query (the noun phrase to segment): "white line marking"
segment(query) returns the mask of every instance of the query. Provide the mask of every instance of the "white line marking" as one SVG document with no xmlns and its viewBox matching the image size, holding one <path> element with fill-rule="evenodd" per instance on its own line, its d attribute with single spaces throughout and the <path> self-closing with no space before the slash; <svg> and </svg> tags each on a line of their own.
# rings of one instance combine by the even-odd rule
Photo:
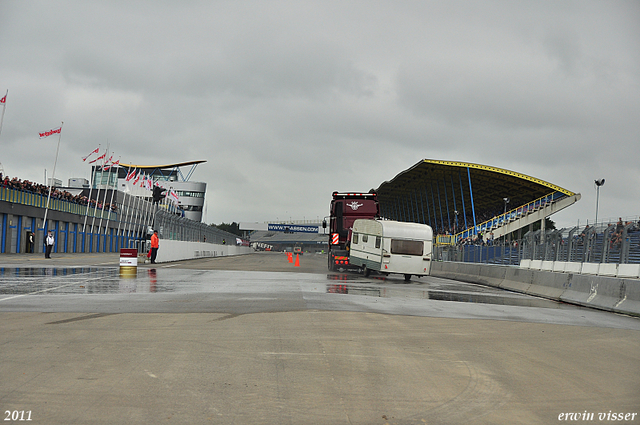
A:
<svg viewBox="0 0 640 425">
<path fill-rule="evenodd" d="M 88 279 L 81 282 L 74 282 L 56 287 L 33 292 L 30 293 L 17 295 L 5 298 L 0 299 L 0 303 L 2 301 L 13 299 L 30 295 L 34 295 L 42 293 L 47 292 L 66 287 L 73 285 L 77 285 L 89 281 L 102 279 L 104 277 L 96 277 L 98 278 Z"/>
</svg>

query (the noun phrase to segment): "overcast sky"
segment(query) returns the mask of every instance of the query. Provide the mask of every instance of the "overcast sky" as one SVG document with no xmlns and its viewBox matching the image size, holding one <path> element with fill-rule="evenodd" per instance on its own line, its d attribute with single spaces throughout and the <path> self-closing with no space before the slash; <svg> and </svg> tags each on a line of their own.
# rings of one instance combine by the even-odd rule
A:
<svg viewBox="0 0 640 425">
<path fill-rule="evenodd" d="M 89 177 L 89 167 L 80 159 L 98 146 L 108 146 L 124 162 L 151 165 L 202 159 L 191 180 L 208 182 L 206 223 L 313 219 L 327 215 L 332 191 L 369 191 L 425 158 L 471 162 L 518 171 L 582 194 L 582 200 L 553 218 L 561 227 L 594 220 L 596 201 L 594 179 L 607 179 L 600 193 L 599 218 L 640 215 L 640 1 L 188 1 L 56 1 L 0 0 L 0 98 L 9 90 L 0 141 L 0 159 L 6 175 L 43 182 L 45 168 L 51 177 L 58 137 L 39 139 L 37 133 L 57 127 L 64 121 L 56 178 Z"/>
</svg>

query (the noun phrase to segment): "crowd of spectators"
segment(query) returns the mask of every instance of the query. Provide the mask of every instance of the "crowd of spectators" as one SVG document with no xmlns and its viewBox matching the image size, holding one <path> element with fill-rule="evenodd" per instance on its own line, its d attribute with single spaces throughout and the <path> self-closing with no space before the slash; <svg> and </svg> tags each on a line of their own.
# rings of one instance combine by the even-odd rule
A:
<svg viewBox="0 0 640 425">
<path fill-rule="evenodd" d="M 633 232 L 637 232 L 640 228 L 640 220 L 636 222 L 632 221 L 623 222 L 622 218 L 620 217 L 617 223 L 613 234 L 611 238 L 611 247 L 617 246 L 621 245 L 624 229 L 627 228 L 629 233 Z"/>
<path fill-rule="evenodd" d="M 48 196 L 49 190 L 48 186 L 25 180 L 21 180 L 16 177 L 11 179 L 7 176 L 3 176 L 0 172 L 0 186 L 11 189 L 17 190 Z M 51 189 L 51 199 L 58 199 L 73 203 L 80 205 L 90 205 L 90 208 L 96 208 L 96 199 L 90 199 L 82 194 L 74 195 L 64 190 L 60 190 L 53 187 Z M 97 204 L 97 209 L 110 209 L 113 211 L 117 211 L 117 205 L 112 205 L 108 203 L 105 203 L 103 208 L 103 203 L 98 201 Z"/>
</svg>

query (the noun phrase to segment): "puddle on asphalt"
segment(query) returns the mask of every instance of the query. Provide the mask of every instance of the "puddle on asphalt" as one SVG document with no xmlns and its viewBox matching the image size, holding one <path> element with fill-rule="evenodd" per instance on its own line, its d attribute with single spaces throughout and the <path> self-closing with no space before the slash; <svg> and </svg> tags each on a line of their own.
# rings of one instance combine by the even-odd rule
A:
<svg viewBox="0 0 640 425">
<path fill-rule="evenodd" d="M 79 267 L 56 268 L 52 267 L 0 267 L 0 294 L 30 294 L 47 291 L 46 294 L 98 294 L 171 292 L 175 291 L 175 285 L 171 282 L 159 284 L 156 269 L 147 269 L 139 268 L 129 273 L 123 273 L 117 268 Z"/>
<path fill-rule="evenodd" d="M 42 277 L 65 276 L 90 273 L 106 269 L 101 269 L 93 267 L 74 267 L 66 268 L 44 267 L 0 267 L 0 279 L 7 278 Z"/>
<path fill-rule="evenodd" d="M 506 291 L 502 291 L 492 288 L 465 288 L 465 290 L 455 291 L 436 289 L 420 289 L 415 287 L 393 288 L 386 286 L 345 284 L 338 283 L 334 284 L 327 284 L 326 292 L 331 294 L 358 295 L 385 298 L 407 298 L 428 299 L 432 300 L 483 304 L 506 305 L 525 307 L 554 308 L 563 308 L 564 304 L 554 301 Z M 348 281 L 357 279 L 359 276 L 347 277 L 349 275 L 327 275 L 328 280 Z M 484 290 L 497 291 L 492 293 L 479 293 Z"/>
<path fill-rule="evenodd" d="M 57 268 L 51 267 L 0 267 L 0 294 L 9 294 L 13 295 L 42 293 L 51 295 L 90 294 L 164 293 L 197 289 L 202 282 L 188 280 L 178 282 L 166 274 L 155 269 L 138 268 L 123 274 L 118 268 L 78 267 Z M 401 280 L 395 281 L 382 276 L 372 276 L 365 281 L 371 284 L 365 284 L 358 274 L 327 274 L 327 280 L 333 282 L 326 284 L 325 293 L 332 294 L 355 295 L 384 298 L 406 298 L 473 303 L 530 307 L 563 308 L 564 304 L 549 300 L 477 285 L 454 283 L 433 283 L 407 284 Z M 364 283 L 358 285 L 357 280 Z M 159 274 L 165 278 L 160 279 Z"/>
</svg>

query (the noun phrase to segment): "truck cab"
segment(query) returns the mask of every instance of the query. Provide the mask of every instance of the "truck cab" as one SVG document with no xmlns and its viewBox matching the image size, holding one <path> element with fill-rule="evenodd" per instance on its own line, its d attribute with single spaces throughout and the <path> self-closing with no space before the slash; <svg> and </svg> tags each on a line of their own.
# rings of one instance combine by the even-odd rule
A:
<svg viewBox="0 0 640 425">
<path fill-rule="evenodd" d="M 366 193 L 344 192 L 333 192 L 330 208 L 329 233 L 328 260 L 328 268 L 331 270 L 357 268 L 350 265 L 349 259 L 350 231 L 355 220 L 360 219 L 368 219 L 379 218 L 379 204 L 375 192 Z M 326 222 L 324 222 L 322 227 L 326 227 Z"/>
</svg>

